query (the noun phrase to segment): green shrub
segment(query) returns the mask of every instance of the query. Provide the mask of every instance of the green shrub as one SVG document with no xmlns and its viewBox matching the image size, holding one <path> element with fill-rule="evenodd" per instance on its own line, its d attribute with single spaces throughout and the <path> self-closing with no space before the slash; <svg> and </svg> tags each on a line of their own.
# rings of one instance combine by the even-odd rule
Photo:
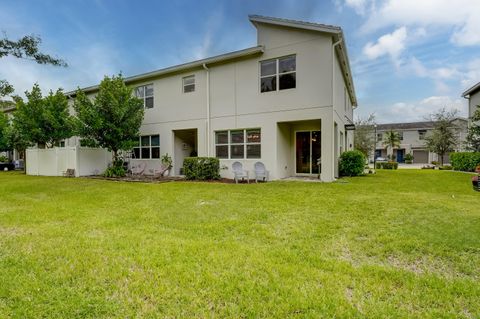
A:
<svg viewBox="0 0 480 319">
<path fill-rule="evenodd" d="M 339 165 L 340 175 L 343 176 L 355 176 L 362 175 L 364 171 L 365 161 L 365 157 L 362 152 L 357 150 L 347 151 L 342 153 L 340 157 L 340 161 Z"/>
<path fill-rule="evenodd" d="M 450 153 L 450 162 L 454 170 L 463 171 L 474 171 L 476 166 L 480 164 L 480 152 L 456 152 L 454 153 Z"/>
<path fill-rule="evenodd" d="M 411 153 L 407 153 L 404 158 L 405 161 L 413 161 L 414 158 L 412 154 Z"/>
<path fill-rule="evenodd" d="M 220 166 L 218 158 L 208 157 L 188 157 L 184 159 L 183 166 L 183 171 L 187 180 L 211 180 L 220 178 Z"/>
<path fill-rule="evenodd" d="M 119 160 L 120 161 L 115 161 L 112 166 L 108 167 L 103 174 L 103 176 L 108 177 L 124 177 L 126 174 L 126 172 L 123 165 L 123 161 Z"/>
<path fill-rule="evenodd" d="M 9 159 L 5 156 L 1 155 L 0 158 L 0 163 L 10 162 L 9 161 Z"/>
<path fill-rule="evenodd" d="M 377 162 L 376 165 L 376 169 L 398 169 L 398 162 Z"/>
</svg>

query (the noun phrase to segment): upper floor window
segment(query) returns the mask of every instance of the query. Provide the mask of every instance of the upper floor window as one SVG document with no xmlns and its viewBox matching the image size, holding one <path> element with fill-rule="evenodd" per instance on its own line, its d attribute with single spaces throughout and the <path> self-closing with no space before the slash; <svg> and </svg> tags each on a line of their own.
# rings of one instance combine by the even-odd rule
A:
<svg viewBox="0 0 480 319">
<path fill-rule="evenodd" d="M 160 140 L 159 135 L 148 135 L 144 136 L 140 136 L 137 145 L 133 148 L 134 158 L 137 159 L 156 159 L 160 158 Z"/>
<path fill-rule="evenodd" d="M 154 104 L 154 95 L 153 84 L 147 84 L 149 85 L 140 86 L 136 88 L 135 89 L 135 96 L 143 100 L 144 102 L 144 108 L 153 108 Z"/>
<path fill-rule="evenodd" d="M 403 141 L 403 132 L 401 131 L 399 131 L 398 134 L 400 141 Z"/>
<path fill-rule="evenodd" d="M 261 129 L 238 129 L 240 130 L 220 131 L 215 132 L 215 139 L 216 157 L 226 159 L 243 159 L 245 158 L 250 159 L 261 158 Z"/>
<path fill-rule="evenodd" d="M 377 133 L 377 141 L 382 141 L 383 137 L 383 133 Z"/>
<path fill-rule="evenodd" d="M 183 77 L 182 81 L 183 83 L 183 93 L 195 92 L 195 75 L 190 75 L 192 76 Z"/>
<path fill-rule="evenodd" d="M 428 131 L 424 130 L 418 130 L 419 138 L 419 140 L 424 140 L 425 138 L 426 132 Z"/>
<path fill-rule="evenodd" d="M 275 91 L 294 88 L 296 87 L 296 55 L 289 56 L 275 59 L 263 61 L 260 62 L 260 89 L 262 93 L 265 92 Z"/>
</svg>

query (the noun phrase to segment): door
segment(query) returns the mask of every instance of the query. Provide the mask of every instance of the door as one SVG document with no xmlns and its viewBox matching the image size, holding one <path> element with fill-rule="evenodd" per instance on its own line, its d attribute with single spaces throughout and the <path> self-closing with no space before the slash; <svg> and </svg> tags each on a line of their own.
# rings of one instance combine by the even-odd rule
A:
<svg viewBox="0 0 480 319">
<path fill-rule="evenodd" d="M 422 150 L 414 150 L 413 153 L 413 162 L 415 163 L 419 163 L 426 164 L 429 162 L 428 159 L 428 151 Z"/>
<path fill-rule="evenodd" d="M 398 149 L 397 152 L 397 158 L 396 156 L 397 162 L 402 163 L 404 162 L 404 154 L 405 150 L 403 149 Z"/>
<path fill-rule="evenodd" d="M 319 172 L 318 160 L 321 158 L 321 131 L 303 131 L 299 132 L 296 132 L 296 174 L 318 174 Z"/>
</svg>

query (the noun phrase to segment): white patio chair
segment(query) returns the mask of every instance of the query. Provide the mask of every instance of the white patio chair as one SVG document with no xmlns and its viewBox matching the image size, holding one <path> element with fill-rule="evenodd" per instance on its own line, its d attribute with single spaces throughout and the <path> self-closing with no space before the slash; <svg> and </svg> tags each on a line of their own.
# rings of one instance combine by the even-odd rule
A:
<svg viewBox="0 0 480 319">
<path fill-rule="evenodd" d="M 258 180 L 264 181 L 264 182 L 268 181 L 269 175 L 269 171 L 266 170 L 265 165 L 261 162 L 257 162 L 254 164 L 255 172 L 255 181 L 258 182 Z"/>
<path fill-rule="evenodd" d="M 143 175 L 146 168 L 146 164 L 145 162 L 141 162 L 136 165 L 133 165 L 131 169 L 131 174 L 134 175 Z"/>
<path fill-rule="evenodd" d="M 246 178 L 247 179 L 247 183 L 249 183 L 249 175 L 248 171 L 244 170 L 243 169 L 243 164 L 237 161 L 232 164 L 232 167 L 234 175 L 234 179 L 237 184 L 239 179 L 243 180 L 242 181 Z"/>
</svg>

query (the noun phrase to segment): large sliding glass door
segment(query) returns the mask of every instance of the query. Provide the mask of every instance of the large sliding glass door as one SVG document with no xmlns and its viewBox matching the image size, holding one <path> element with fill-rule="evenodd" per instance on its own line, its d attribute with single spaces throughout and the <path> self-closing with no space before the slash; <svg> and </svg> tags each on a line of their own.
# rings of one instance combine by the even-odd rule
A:
<svg viewBox="0 0 480 319">
<path fill-rule="evenodd" d="M 319 172 L 318 161 L 321 157 L 321 131 L 300 131 L 296 133 L 295 139 L 296 147 L 296 174 L 318 174 Z"/>
</svg>

